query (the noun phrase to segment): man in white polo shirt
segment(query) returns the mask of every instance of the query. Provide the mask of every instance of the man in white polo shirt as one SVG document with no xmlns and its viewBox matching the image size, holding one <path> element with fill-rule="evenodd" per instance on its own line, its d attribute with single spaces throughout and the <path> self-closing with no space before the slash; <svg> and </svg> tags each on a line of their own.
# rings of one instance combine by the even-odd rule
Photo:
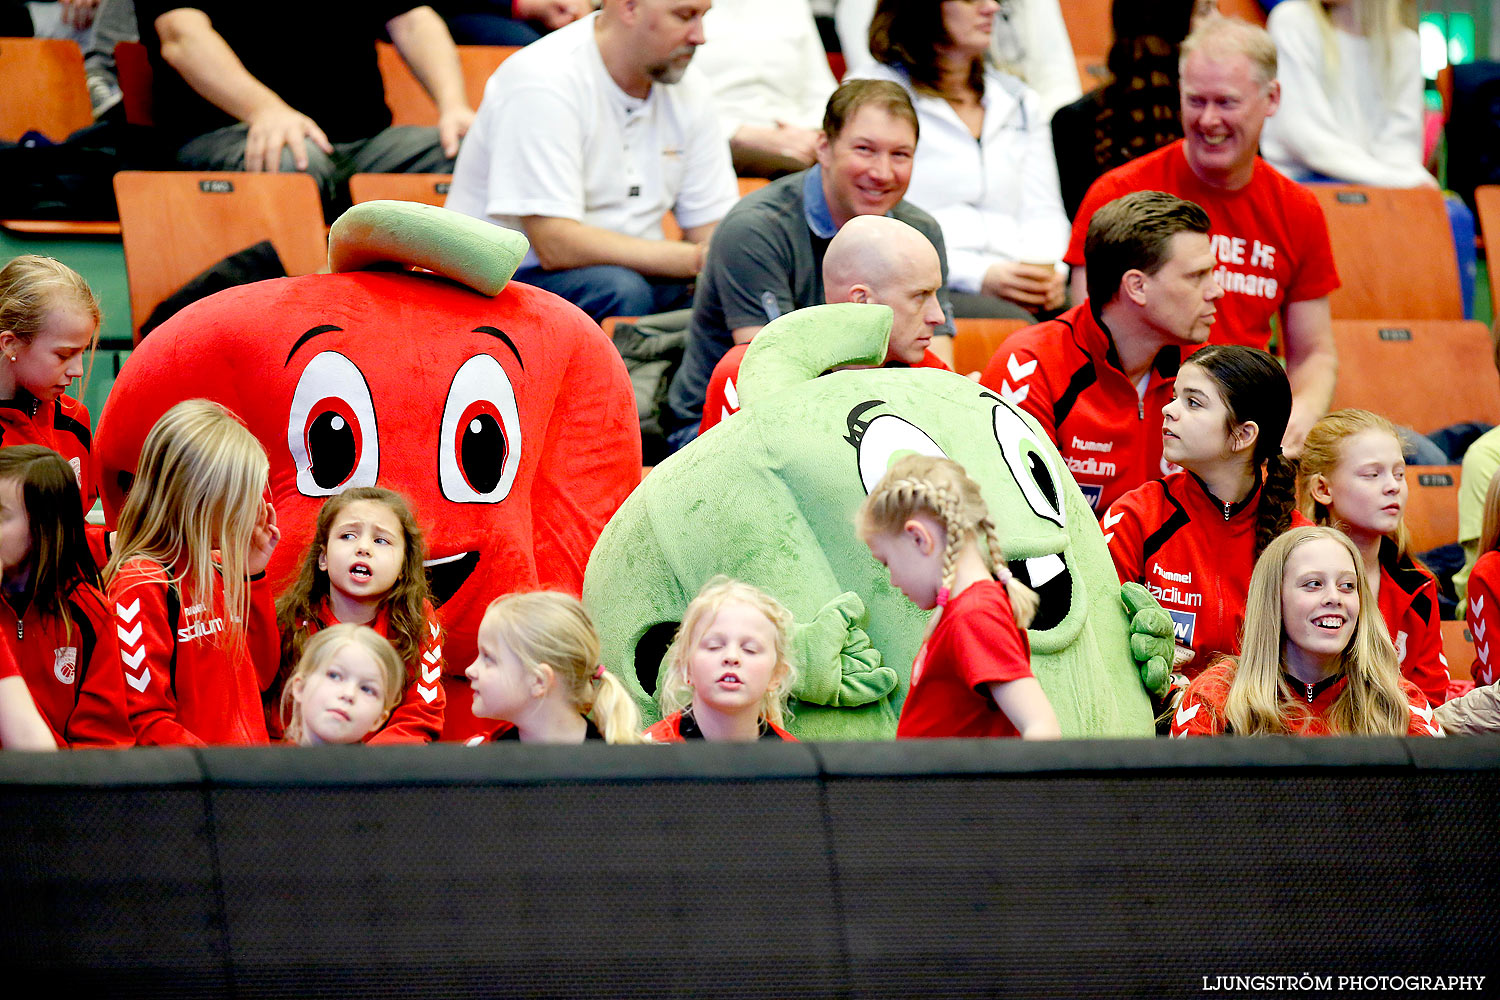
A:
<svg viewBox="0 0 1500 1000">
<path fill-rule="evenodd" d="M 642 315 L 687 305 L 714 227 L 737 199 L 737 186 L 707 82 L 687 64 L 703 40 L 702 18 L 711 0 L 604 0 L 601 10 L 538 40 L 508 59 L 488 81 L 478 114 L 459 154 L 446 207 L 525 232 L 532 246 L 515 279 L 554 291 L 597 319 L 612 315 Z M 684 233 L 683 240 L 664 239 L 661 218 L 670 209 Z"/>
</svg>

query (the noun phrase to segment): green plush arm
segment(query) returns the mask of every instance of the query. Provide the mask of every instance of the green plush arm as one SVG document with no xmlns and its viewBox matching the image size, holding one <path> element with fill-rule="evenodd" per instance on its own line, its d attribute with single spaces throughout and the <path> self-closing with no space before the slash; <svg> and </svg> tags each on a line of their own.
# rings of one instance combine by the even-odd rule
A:
<svg viewBox="0 0 1500 1000">
<path fill-rule="evenodd" d="M 1121 586 L 1121 597 L 1130 619 L 1130 647 L 1132 656 L 1138 663 L 1143 684 L 1154 696 L 1161 697 L 1166 693 L 1175 648 L 1172 618 L 1142 584 L 1130 582 Z"/>
<path fill-rule="evenodd" d="M 866 609 L 858 593 L 845 592 L 823 606 L 811 622 L 799 622 L 795 627 L 792 639 L 799 672 L 798 682 L 791 693 L 801 701 L 833 707 L 849 707 L 869 704 L 887 696 L 896 689 L 899 679 L 895 671 L 882 665 L 880 652 L 873 647 L 865 630 Z"/>
</svg>

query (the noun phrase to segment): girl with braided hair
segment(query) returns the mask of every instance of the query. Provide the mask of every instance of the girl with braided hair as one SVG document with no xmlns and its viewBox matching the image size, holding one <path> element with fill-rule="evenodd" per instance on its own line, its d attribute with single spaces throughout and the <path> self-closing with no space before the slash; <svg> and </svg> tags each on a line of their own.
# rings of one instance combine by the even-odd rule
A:
<svg viewBox="0 0 1500 1000">
<path fill-rule="evenodd" d="M 889 570 L 893 584 L 922 609 L 936 609 L 912 668 L 911 685 L 898 722 L 897 737 L 1015 737 L 1044 739 L 1060 737 L 1059 723 L 1043 689 L 1031 672 L 1029 646 L 1024 631 L 1036 611 L 1037 596 L 1009 573 L 980 488 L 955 461 L 914 454 L 895 463 L 867 497 L 857 516 L 856 530 L 877 560 Z"/>
<path fill-rule="evenodd" d="M 1215 345 L 1199 350 L 1181 365 L 1173 387 L 1173 398 L 1163 409 L 1162 458 L 1182 469 L 1123 494 L 1112 505 L 1100 523 L 1121 582 L 1140 582 L 1173 617 L 1178 648 L 1176 688 L 1182 688 L 1217 656 L 1239 652 L 1250 577 L 1257 559 L 1271 542 L 1295 522 L 1295 467 L 1279 449 L 1291 411 L 1292 395 L 1287 377 L 1279 362 L 1264 351 L 1236 345 Z"/>
</svg>

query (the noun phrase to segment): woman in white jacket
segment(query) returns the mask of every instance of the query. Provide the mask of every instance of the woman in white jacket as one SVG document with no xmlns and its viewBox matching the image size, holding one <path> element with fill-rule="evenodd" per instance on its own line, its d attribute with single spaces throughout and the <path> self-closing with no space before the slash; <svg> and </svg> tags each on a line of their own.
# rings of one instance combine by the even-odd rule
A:
<svg viewBox="0 0 1500 1000">
<path fill-rule="evenodd" d="M 909 90 L 918 114 L 921 134 L 906 200 L 932 214 L 942 227 L 949 265 L 949 286 L 957 315 L 1031 317 L 1063 306 L 1066 269 L 1059 261 L 1067 246 L 1071 228 L 1062 204 L 1048 118 L 1035 92 L 1015 77 L 994 68 L 986 59 L 998 3 L 993 0 L 879 0 L 871 22 L 870 49 L 878 63 L 859 75 L 895 81 Z"/>
</svg>

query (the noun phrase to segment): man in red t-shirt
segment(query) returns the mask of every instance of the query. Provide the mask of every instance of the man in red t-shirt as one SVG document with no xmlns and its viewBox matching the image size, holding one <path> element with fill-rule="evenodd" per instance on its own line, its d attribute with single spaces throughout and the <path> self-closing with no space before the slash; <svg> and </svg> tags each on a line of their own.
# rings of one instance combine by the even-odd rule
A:
<svg viewBox="0 0 1500 1000">
<path fill-rule="evenodd" d="M 947 321 L 938 295 L 943 286 L 941 263 L 934 245 L 917 229 L 892 217 L 870 215 L 854 217 L 831 239 L 823 259 L 824 296 L 827 303 L 848 302 L 887 305 L 894 314 L 884 367 L 948 368 L 930 349 L 934 333 Z M 735 385 L 739 366 L 748 344 L 733 347 L 715 367 L 707 391 L 699 433 L 703 433 L 739 408 Z"/>
<path fill-rule="evenodd" d="M 1267 348 L 1273 317 L 1279 317 L 1282 347 L 1295 400 L 1283 444 L 1291 455 L 1299 451 L 1307 431 L 1330 405 L 1338 361 L 1332 339 L 1328 295 L 1339 286 L 1325 220 L 1313 195 L 1272 168 L 1256 155 L 1262 126 L 1279 105 L 1275 45 L 1263 29 L 1232 18 L 1209 18 L 1182 45 L 1180 83 L 1184 139 L 1112 170 L 1093 183 L 1076 216 L 1066 262 L 1073 266 L 1074 301 L 1081 300 L 1086 285 L 1083 243 L 1094 210 L 1128 192 L 1160 189 L 1201 205 L 1210 216 L 1216 279 L 1226 292 L 1210 341 Z"/>
</svg>

